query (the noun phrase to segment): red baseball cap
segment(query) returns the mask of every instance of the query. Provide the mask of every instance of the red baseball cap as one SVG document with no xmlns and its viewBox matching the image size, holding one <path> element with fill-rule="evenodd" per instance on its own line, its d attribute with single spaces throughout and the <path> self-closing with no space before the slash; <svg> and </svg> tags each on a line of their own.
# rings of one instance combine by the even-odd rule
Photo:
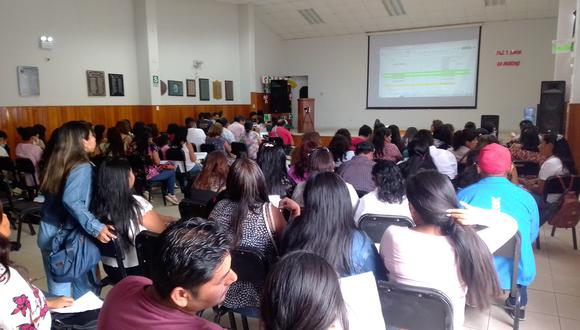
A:
<svg viewBox="0 0 580 330">
<path fill-rule="evenodd" d="M 480 150 L 478 164 L 482 172 L 486 174 L 505 174 L 510 171 L 512 163 L 511 154 L 509 149 L 496 143 L 493 143 L 486 146 Z"/>
</svg>

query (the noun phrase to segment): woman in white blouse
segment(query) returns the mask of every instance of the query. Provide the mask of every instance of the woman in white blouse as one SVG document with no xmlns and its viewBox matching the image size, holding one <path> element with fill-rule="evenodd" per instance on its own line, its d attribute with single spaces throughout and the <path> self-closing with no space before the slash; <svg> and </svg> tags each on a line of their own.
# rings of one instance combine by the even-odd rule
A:
<svg viewBox="0 0 580 330">
<path fill-rule="evenodd" d="M 407 191 L 412 217 L 416 224 L 413 228 L 391 226 L 386 230 L 381 242 L 380 253 L 388 271 L 390 281 L 409 285 L 433 288 L 441 291 L 449 297 L 452 303 L 454 318 L 454 328 L 461 329 L 464 321 L 464 309 L 466 300 L 480 308 L 489 307 L 491 298 L 500 294 L 500 290 L 491 254 L 511 238 L 517 230 L 517 224 L 514 219 L 503 213 L 475 208 L 465 204 L 466 209 L 456 209 L 458 202 L 452 184 L 446 176 L 435 171 L 423 171 L 407 180 Z M 470 225 L 480 225 L 488 227 L 477 232 Z"/>
</svg>

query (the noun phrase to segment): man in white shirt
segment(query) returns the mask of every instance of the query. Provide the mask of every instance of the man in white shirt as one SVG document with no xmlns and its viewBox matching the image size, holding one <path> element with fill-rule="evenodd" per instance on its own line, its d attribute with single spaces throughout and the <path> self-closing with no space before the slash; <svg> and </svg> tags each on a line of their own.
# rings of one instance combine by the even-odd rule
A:
<svg viewBox="0 0 580 330">
<path fill-rule="evenodd" d="M 196 146 L 196 150 L 199 151 L 200 149 L 200 145 L 204 143 L 205 143 L 206 138 L 206 134 L 205 133 L 202 129 L 196 128 L 196 124 L 194 119 L 190 117 L 189 117 L 185 119 L 185 123 L 188 130 L 187 136 L 186 138 L 188 143 L 192 143 Z"/>
<path fill-rule="evenodd" d="M 245 122 L 245 118 L 242 116 L 236 116 L 234 117 L 234 121 L 231 125 L 230 124 L 228 128 L 234 135 L 236 143 L 237 142 L 241 141 L 245 133 L 245 129 L 244 126 Z"/>
<path fill-rule="evenodd" d="M 229 123 L 226 118 L 220 118 L 220 119 L 216 121 L 218 122 L 223 126 L 223 130 L 221 136 L 223 138 L 231 145 L 232 142 L 236 142 L 234 134 L 228 129 Z"/>
</svg>

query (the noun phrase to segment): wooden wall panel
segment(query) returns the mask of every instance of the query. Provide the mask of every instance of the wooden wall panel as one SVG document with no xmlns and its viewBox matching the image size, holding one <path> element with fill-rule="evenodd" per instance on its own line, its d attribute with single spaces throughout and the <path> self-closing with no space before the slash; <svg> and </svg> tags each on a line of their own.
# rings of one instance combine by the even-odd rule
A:
<svg viewBox="0 0 580 330">
<path fill-rule="evenodd" d="M 566 131 L 566 138 L 569 142 L 574 159 L 577 170 L 580 170 L 580 104 L 569 104 L 568 107 Z"/>
<path fill-rule="evenodd" d="M 251 105 L 253 110 L 251 111 L 262 111 L 265 113 L 270 113 L 271 111 L 271 104 L 264 101 L 264 95 L 268 95 L 264 93 L 252 92 L 251 95 Z"/>
<path fill-rule="evenodd" d="M 128 119 L 133 123 L 137 121 L 148 123 L 156 123 L 161 131 L 165 130 L 169 123 L 184 124 L 184 119 L 190 116 L 197 119 L 199 113 L 206 112 L 223 112 L 223 115 L 231 121 L 236 114 L 247 116 L 251 111 L 251 105 L 173 105 L 159 106 L 159 110 L 156 110 L 156 106 L 137 105 L 133 106 L 45 106 L 23 107 L 0 107 L 0 129 L 7 133 L 10 147 L 13 153 L 20 138 L 16 131 L 16 127 L 23 127 L 41 124 L 48 128 L 47 135 L 49 136 L 53 130 L 69 120 L 84 120 L 96 124 L 102 124 L 108 127 L 114 126 L 116 122 L 122 119 Z"/>
</svg>

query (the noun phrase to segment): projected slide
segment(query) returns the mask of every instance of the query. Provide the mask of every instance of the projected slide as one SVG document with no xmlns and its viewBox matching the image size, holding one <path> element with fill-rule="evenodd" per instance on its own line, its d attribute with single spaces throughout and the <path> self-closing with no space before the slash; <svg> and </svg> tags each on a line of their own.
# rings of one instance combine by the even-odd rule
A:
<svg viewBox="0 0 580 330">
<path fill-rule="evenodd" d="M 472 96 L 475 88 L 476 74 L 473 70 L 477 63 L 477 44 L 475 40 L 470 41 L 448 42 L 427 44 L 412 46 L 388 47 L 380 49 L 380 74 L 379 97 L 431 97 L 454 96 Z"/>
<path fill-rule="evenodd" d="M 477 83 L 479 48 L 479 27 L 389 34 L 369 37 L 369 56 L 367 102 L 367 108 L 418 108 L 475 107 L 477 98 Z"/>
</svg>

